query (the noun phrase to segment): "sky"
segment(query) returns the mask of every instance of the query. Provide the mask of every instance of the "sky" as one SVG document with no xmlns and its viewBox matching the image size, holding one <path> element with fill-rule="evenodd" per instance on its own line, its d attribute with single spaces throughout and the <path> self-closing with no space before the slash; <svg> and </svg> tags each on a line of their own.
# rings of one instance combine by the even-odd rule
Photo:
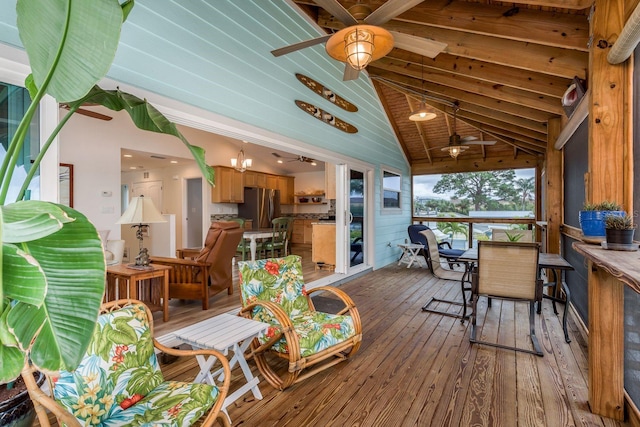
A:
<svg viewBox="0 0 640 427">
<path fill-rule="evenodd" d="M 413 197 L 422 197 L 438 199 L 449 199 L 453 194 L 453 192 L 442 194 L 433 193 L 433 188 L 440 179 L 441 175 L 439 174 L 432 175 L 428 175 L 414 176 L 413 181 Z M 519 169 L 515 170 L 517 180 L 518 178 L 530 178 L 535 176 L 535 169 L 531 168 L 532 169 Z"/>
</svg>

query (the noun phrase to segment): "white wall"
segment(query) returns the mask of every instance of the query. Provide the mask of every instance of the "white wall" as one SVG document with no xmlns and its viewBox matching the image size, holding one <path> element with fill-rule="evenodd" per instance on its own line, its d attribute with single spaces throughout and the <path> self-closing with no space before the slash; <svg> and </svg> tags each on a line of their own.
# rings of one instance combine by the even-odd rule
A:
<svg viewBox="0 0 640 427">
<path fill-rule="evenodd" d="M 100 230 L 107 229 L 111 231 L 110 239 L 121 238 L 121 229 L 114 223 L 119 219 L 121 212 L 121 173 L 120 164 L 121 148 L 191 159 L 191 154 L 181 141 L 174 137 L 140 130 L 135 127 L 126 112 L 109 112 L 114 119 L 110 121 L 104 121 L 76 114 L 62 130 L 60 140 L 60 162 L 74 164 L 74 207 L 87 216 Z M 199 169 L 193 164 L 186 168 L 182 166 L 168 168 L 163 172 L 150 170 L 148 180 L 161 179 L 165 185 L 162 212 L 176 214 L 178 245 L 181 244 L 181 199 L 183 179 L 201 176 Z M 230 158 L 236 155 L 239 147 L 236 141 L 224 136 L 214 135 L 204 131 L 183 127 L 178 127 L 191 144 L 203 147 L 206 151 L 206 161 L 212 165 L 228 163 Z M 235 205 L 210 204 L 210 188 L 206 184 L 203 188 L 206 219 L 212 213 L 222 213 L 233 212 Z M 144 181 L 141 170 L 129 176 L 128 183 Z M 110 193 L 109 197 L 102 196 L 103 192 Z M 177 175 L 178 180 L 172 179 Z"/>
</svg>

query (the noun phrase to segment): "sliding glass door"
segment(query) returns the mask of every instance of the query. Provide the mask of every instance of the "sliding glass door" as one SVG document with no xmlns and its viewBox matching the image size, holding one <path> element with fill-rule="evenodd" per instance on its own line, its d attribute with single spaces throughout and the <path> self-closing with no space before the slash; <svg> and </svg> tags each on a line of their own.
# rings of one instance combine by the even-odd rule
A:
<svg viewBox="0 0 640 427">
<path fill-rule="evenodd" d="M 364 249 L 367 236 L 365 232 L 365 197 L 366 193 L 365 188 L 365 176 L 364 172 L 357 170 L 349 169 L 349 196 L 348 201 L 349 239 L 350 245 L 349 258 L 350 256 L 349 266 L 353 267 L 364 263 L 365 253 Z"/>
</svg>

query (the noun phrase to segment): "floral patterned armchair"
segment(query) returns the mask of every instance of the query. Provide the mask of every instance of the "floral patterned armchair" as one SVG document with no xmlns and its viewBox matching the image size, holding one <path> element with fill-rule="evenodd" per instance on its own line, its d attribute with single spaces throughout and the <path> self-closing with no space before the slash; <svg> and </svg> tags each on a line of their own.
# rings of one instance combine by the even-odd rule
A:
<svg viewBox="0 0 640 427">
<path fill-rule="evenodd" d="M 228 391 L 230 374 L 229 365 L 225 357 L 215 350 L 178 350 L 166 347 L 153 338 L 152 316 L 148 308 L 140 301 L 130 300 L 119 300 L 103 305 L 92 339 L 79 367 L 73 372 L 62 371 L 49 377 L 54 399 L 58 405 L 44 402 L 48 397 L 41 394 L 33 401 L 53 411 L 58 418 L 60 425 L 145 425 L 188 426 L 205 416 L 202 426 L 210 426 L 218 417 L 224 426 L 229 426 L 228 418 L 220 410 Z M 220 385 L 165 381 L 159 367 L 154 347 L 161 351 L 173 355 L 213 355 L 221 362 L 224 372 L 224 382 Z"/>
<path fill-rule="evenodd" d="M 269 383 L 276 388 L 282 390 L 355 354 L 360 346 L 362 337 L 360 317 L 358 311 L 350 297 L 338 288 L 327 286 L 319 287 L 307 292 L 304 286 L 300 256 L 291 255 L 286 257 L 243 262 L 239 262 L 242 308 L 240 314 L 272 325 L 265 335 L 252 343 L 252 349 L 258 368 Z M 334 315 L 316 311 L 309 295 L 316 292 L 329 292 L 341 299 L 345 307 Z M 269 353 L 288 360 L 288 371 L 280 377 L 271 366 Z"/>
</svg>

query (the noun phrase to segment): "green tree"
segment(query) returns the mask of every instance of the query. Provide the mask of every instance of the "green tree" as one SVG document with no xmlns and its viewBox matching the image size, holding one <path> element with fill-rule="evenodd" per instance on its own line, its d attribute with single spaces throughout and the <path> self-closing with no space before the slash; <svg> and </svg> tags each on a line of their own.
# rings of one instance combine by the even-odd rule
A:
<svg viewBox="0 0 640 427">
<path fill-rule="evenodd" d="M 455 197 L 461 201 L 468 200 L 475 210 L 480 210 L 486 207 L 490 200 L 510 199 L 509 192 L 512 191 L 515 174 L 515 170 L 502 170 L 504 171 L 473 172 L 450 174 L 444 174 L 434 187 L 433 191 L 440 194 L 449 192 L 453 192 Z"/>
<path fill-rule="evenodd" d="M 515 188 L 519 195 L 519 199 L 518 201 L 521 207 L 521 210 L 526 210 L 527 206 L 527 202 L 534 193 L 535 189 L 535 180 L 533 176 L 529 178 L 520 178 L 515 181 Z"/>
</svg>

